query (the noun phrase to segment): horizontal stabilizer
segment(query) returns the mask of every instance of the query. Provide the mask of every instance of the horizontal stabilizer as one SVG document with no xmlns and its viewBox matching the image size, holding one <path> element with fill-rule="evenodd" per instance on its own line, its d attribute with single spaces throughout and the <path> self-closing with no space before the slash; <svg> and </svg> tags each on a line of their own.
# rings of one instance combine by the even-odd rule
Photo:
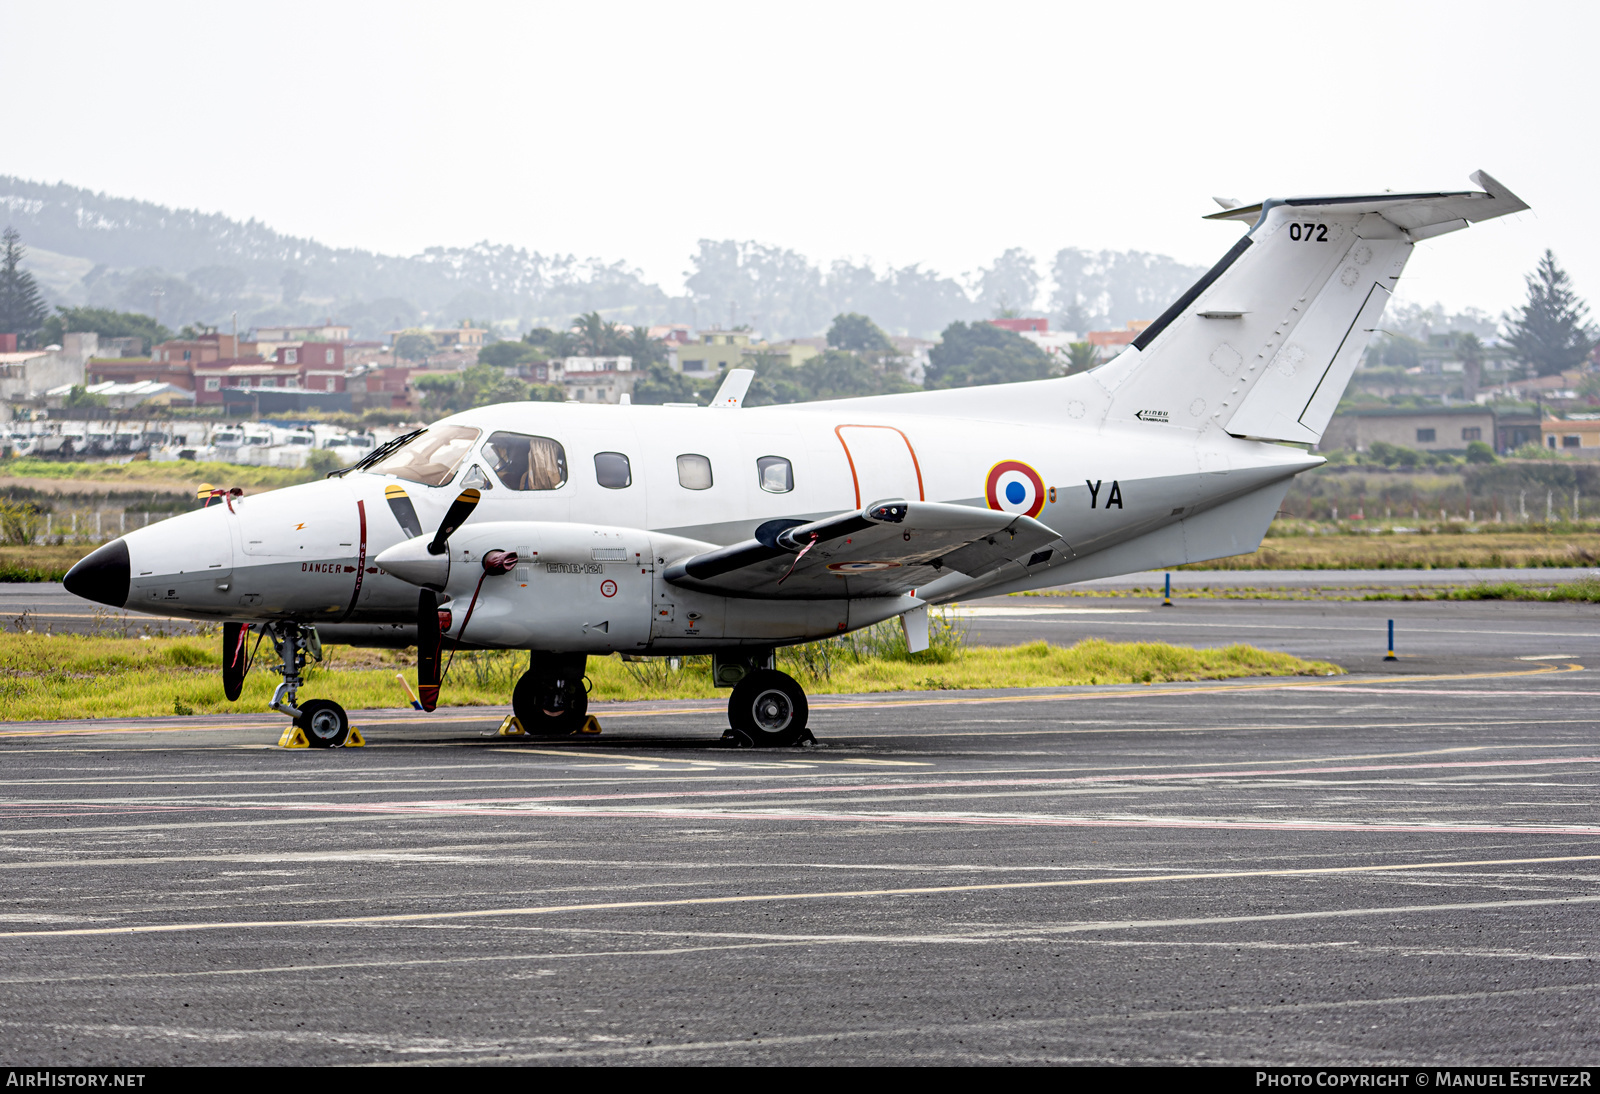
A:
<svg viewBox="0 0 1600 1094">
<path fill-rule="evenodd" d="M 976 578 L 1009 563 L 1068 550 L 1055 531 L 1027 516 L 970 506 L 890 499 L 819 521 L 775 520 L 762 525 L 751 540 L 703 553 L 670 565 L 663 575 L 671 584 L 726 595 L 786 599 L 846 599 L 899 595 L 955 572 Z"/>
<path fill-rule="evenodd" d="M 1415 241 L 1497 217 L 1527 210 L 1529 206 L 1502 184 L 1480 169 L 1470 179 L 1483 189 L 1479 191 L 1293 197 L 1243 205 L 1207 215 L 1204 219 L 1258 222 L 1266 212 L 1279 205 L 1304 210 L 1335 210 L 1342 214 L 1374 213 L 1409 233 Z"/>
</svg>

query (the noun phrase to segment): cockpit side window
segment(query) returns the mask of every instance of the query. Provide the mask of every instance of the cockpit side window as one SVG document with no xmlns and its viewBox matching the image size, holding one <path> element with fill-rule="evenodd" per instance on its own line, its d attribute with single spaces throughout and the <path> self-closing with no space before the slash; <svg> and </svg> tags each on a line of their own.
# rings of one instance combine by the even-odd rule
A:
<svg viewBox="0 0 1600 1094">
<path fill-rule="evenodd" d="M 566 483 L 568 476 L 567 460 L 563 446 L 553 439 L 506 432 L 497 432 L 491 435 L 484 449 L 484 456 L 491 465 L 497 478 L 509 489 L 523 491 L 558 489 Z"/>
<path fill-rule="evenodd" d="M 468 426 L 448 425 L 427 429 L 400 448 L 366 470 L 372 473 L 390 475 L 432 487 L 447 485 L 454 477 L 457 469 L 481 434 L 481 430 Z"/>
</svg>

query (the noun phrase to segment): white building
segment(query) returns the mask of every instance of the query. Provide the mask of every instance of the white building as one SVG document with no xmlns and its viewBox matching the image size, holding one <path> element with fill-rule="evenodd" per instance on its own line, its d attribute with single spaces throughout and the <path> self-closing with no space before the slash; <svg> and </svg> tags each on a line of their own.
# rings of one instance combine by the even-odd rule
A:
<svg viewBox="0 0 1600 1094">
<path fill-rule="evenodd" d="M 569 401 L 618 404 L 624 395 L 630 395 L 643 372 L 634 371 L 631 356 L 611 357 L 569 357 L 560 361 L 561 377 Z"/>
</svg>

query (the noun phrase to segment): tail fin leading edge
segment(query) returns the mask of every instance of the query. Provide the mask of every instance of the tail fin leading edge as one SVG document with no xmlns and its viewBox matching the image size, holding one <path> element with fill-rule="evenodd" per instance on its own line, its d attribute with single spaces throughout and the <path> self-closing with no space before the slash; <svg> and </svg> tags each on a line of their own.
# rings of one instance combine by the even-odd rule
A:
<svg viewBox="0 0 1600 1094">
<path fill-rule="evenodd" d="M 1116 360 L 1092 373 L 1113 395 L 1106 420 L 1161 420 L 1195 429 L 1216 426 L 1235 436 L 1313 443 L 1321 437 L 1416 242 L 1529 207 L 1481 170 L 1471 177 L 1484 191 L 1290 198 L 1225 210 L 1209 218 L 1254 221 L 1248 234 Z"/>
</svg>

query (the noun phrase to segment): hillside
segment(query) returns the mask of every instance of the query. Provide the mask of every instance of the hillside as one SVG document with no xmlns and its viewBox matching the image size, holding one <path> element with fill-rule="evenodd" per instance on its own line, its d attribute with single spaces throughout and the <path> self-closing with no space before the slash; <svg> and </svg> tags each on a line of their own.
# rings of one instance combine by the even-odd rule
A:
<svg viewBox="0 0 1600 1094">
<path fill-rule="evenodd" d="M 279 233 L 262 223 L 106 195 L 68 185 L 0 176 L 0 218 L 20 231 L 34 271 L 53 301 L 155 313 L 171 328 L 190 322 L 226 324 L 235 310 L 243 327 L 331 316 L 351 324 L 357 338 L 379 338 L 387 329 L 424 323 L 445 325 L 466 317 L 500 324 L 507 332 L 566 321 L 589 309 L 621 322 L 708 321 L 711 316 L 759 317 L 761 333 L 770 337 L 814 336 L 839 312 L 863 311 L 891 331 L 931 337 L 951 321 L 982 318 L 999 307 L 1039 298 L 1045 289 L 1032 256 L 1015 247 L 963 281 L 915 266 L 885 270 L 842 261 L 825 268 L 792 251 L 751 242 L 700 240 L 684 295 L 672 295 L 626 263 L 553 255 L 486 241 L 464 248 L 434 248 L 406 257 L 332 246 Z M 1067 248 L 1054 255 L 1049 310 L 1071 330 L 1153 317 L 1202 272 L 1159 255 Z"/>
</svg>

